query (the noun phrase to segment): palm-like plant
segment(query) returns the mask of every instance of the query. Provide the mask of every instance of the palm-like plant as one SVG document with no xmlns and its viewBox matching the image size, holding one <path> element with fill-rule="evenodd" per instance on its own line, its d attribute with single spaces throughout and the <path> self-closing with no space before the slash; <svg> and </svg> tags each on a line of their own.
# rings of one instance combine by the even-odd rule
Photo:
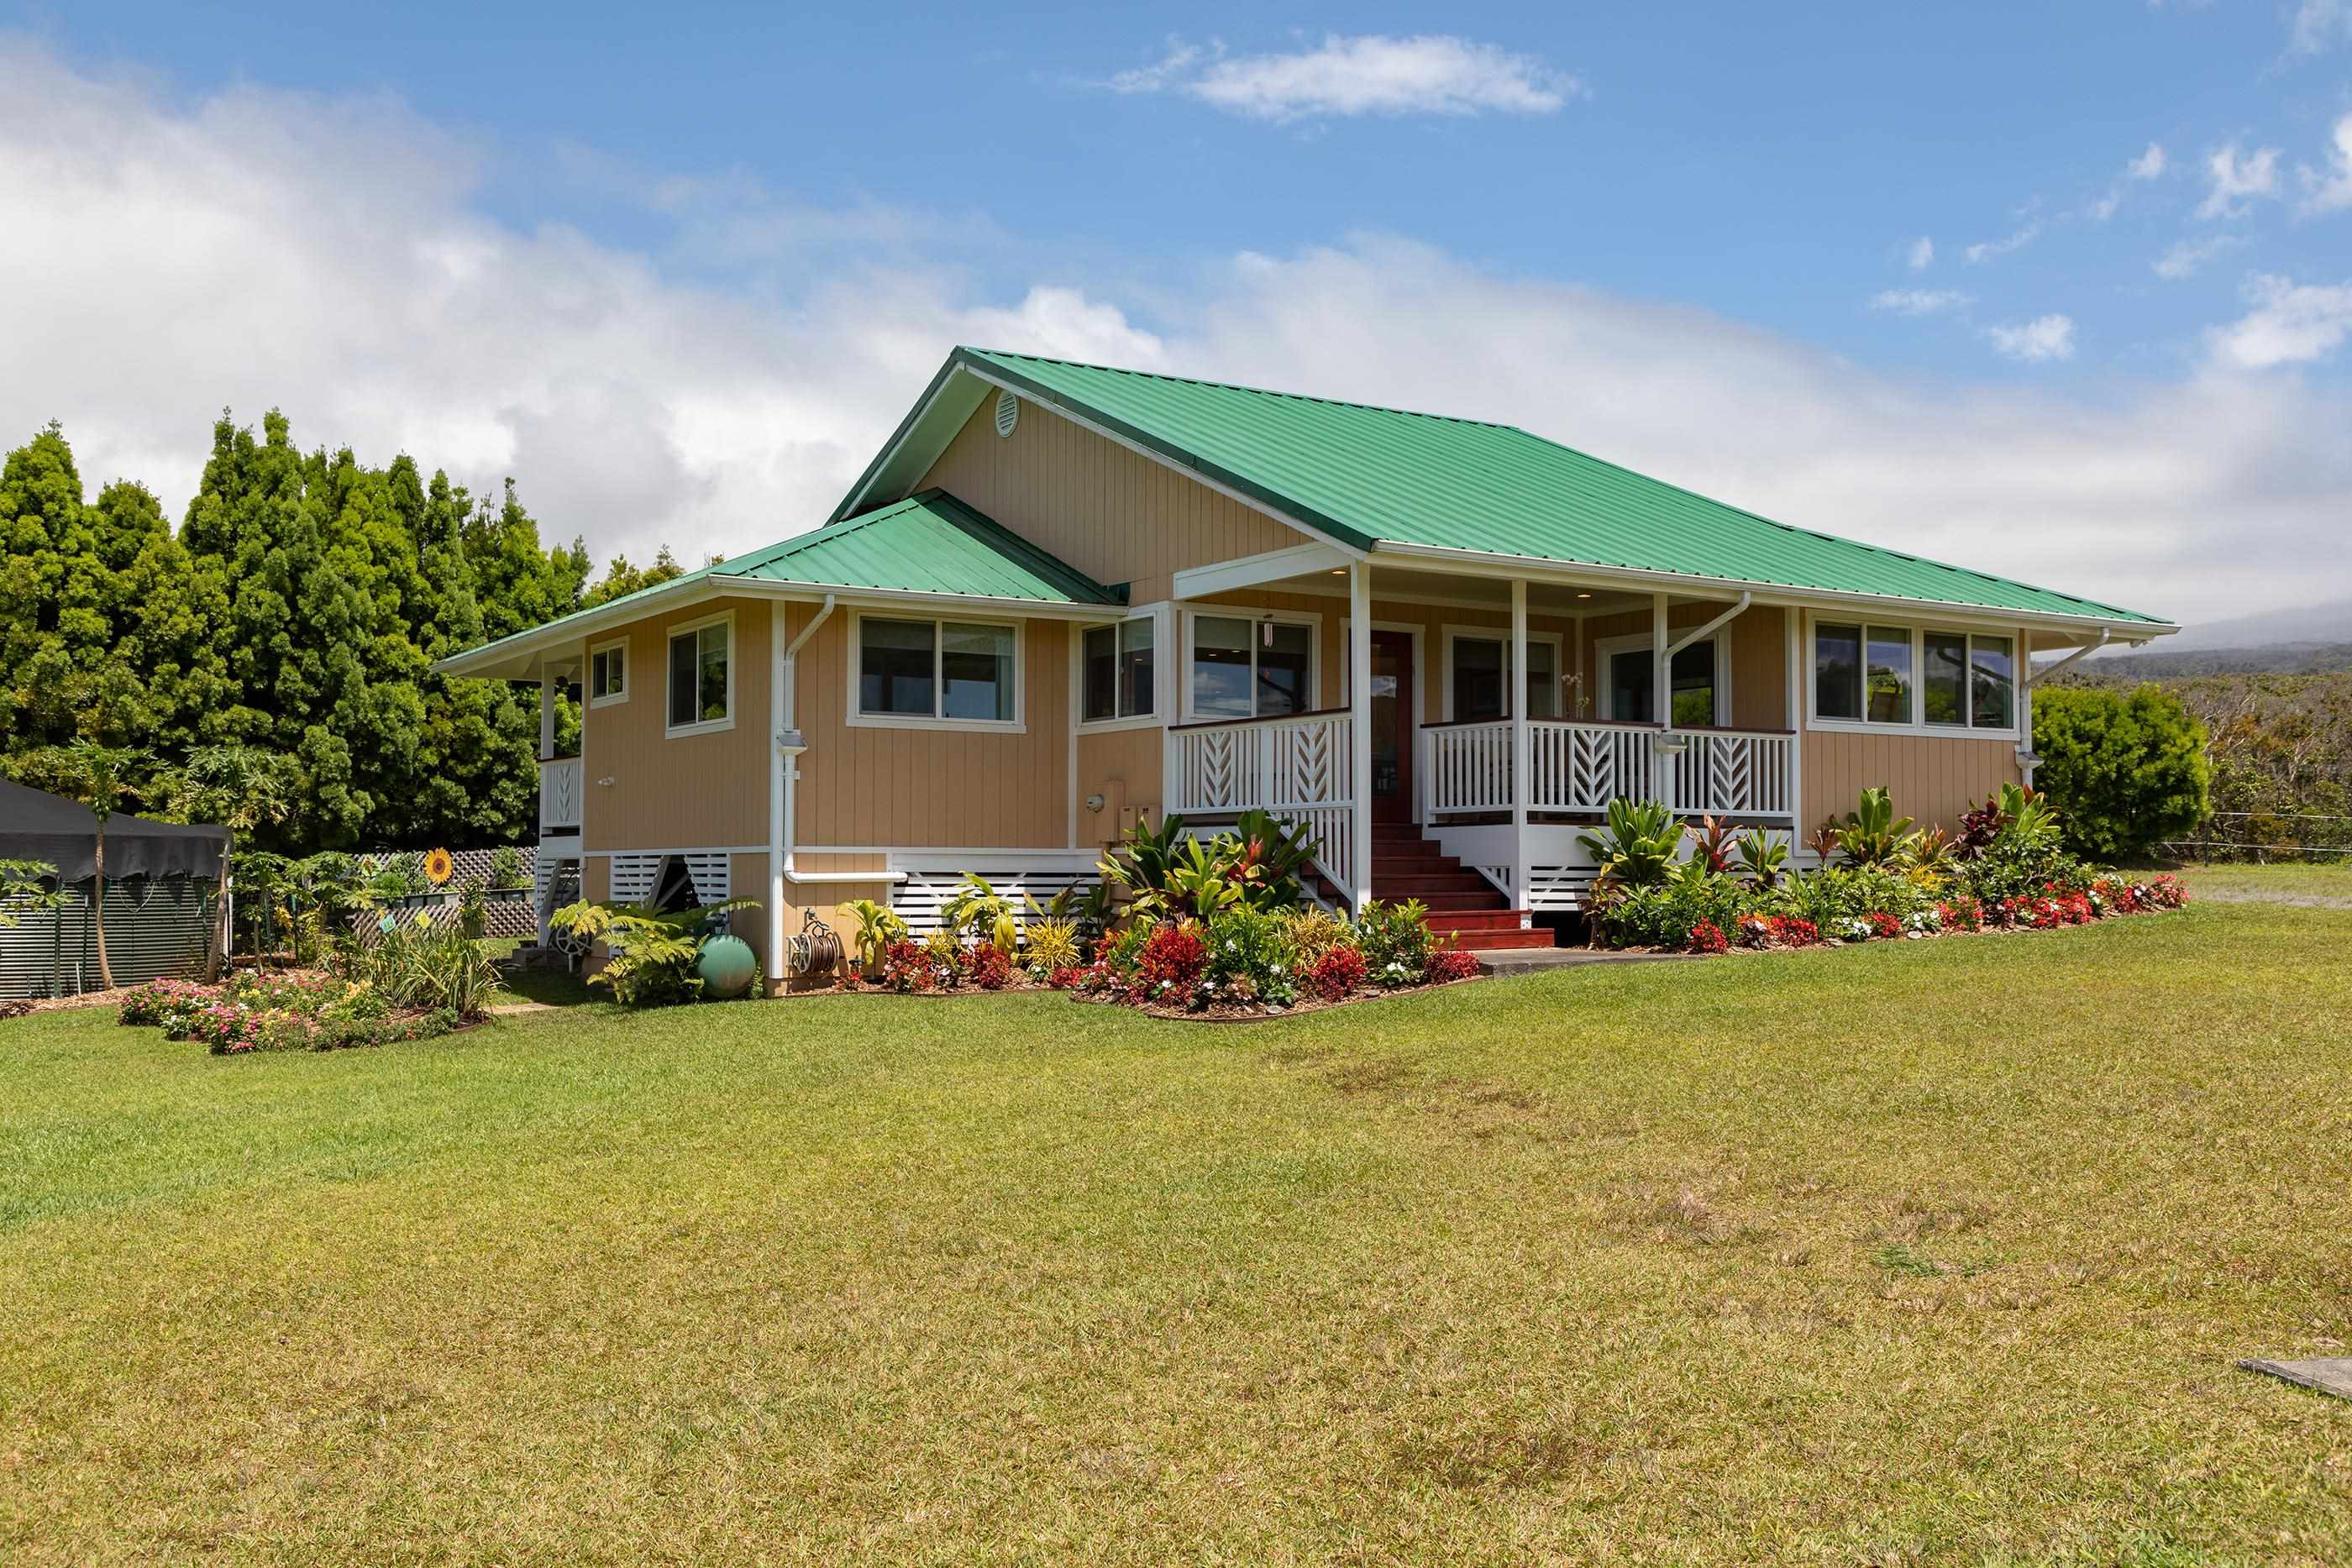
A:
<svg viewBox="0 0 2352 1568">
<path fill-rule="evenodd" d="M 907 938 L 910 932 L 905 921 L 887 906 L 870 899 L 857 899 L 841 906 L 858 919 L 860 927 L 856 939 L 859 966 L 867 977 L 878 976 L 885 965 L 888 944 Z"/>
<path fill-rule="evenodd" d="M 1658 801 L 1634 802 L 1621 797 L 1609 801 L 1604 829 L 1601 834 L 1580 833 L 1578 842 L 1601 863 L 1594 885 L 1603 888 L 1650 886 L 1664 883 L 1675 859 L 1684 831 L 1669 810 Z"/>
<path fill-rule="evenodd" d="M 1862 790 L 1855 810 L 1845 816 L 1841 824 L 1839 849 L 1850 863 L 1860 865 L 1881 865 L 1895 861 L 1905 853 L 1913 836 L 1913 818 L 1895 816 L 1888 789 L 1880 786 Z"/>
<path fill-rule="evenodd" d="M 254 833 L 260 826 L 282 821 L 291 810 L 296 761 L 284 754 L 239 744 L 224 744 L 196 747 L 171 786 L 171 804 L 173 813 L 188 822 L 217 822 L 229 829 L 229 841 L 223 846 L 214 930 L 208 938 L 207 976 L 215 978 L 229 947 L 229 852 L 237 841 Z"/>
<path fill-rule="evenodd" d="M 135 749 L 105 747 L 85 739 L 74 741 L 63 749 L 63 758 L 78 797 L 92 810 L 94 820 L 94 892 L 92 904 L 96 948 L 102 987 L 111 990 L 113 986 L 105 930 L 106 825 L 117 804 L 131 790 L 125 771 L 145 754 Z"/>
<path fill-rule="evenodd" d="M 1952 838 L 1942 827 L 1933 827 L 1913 834 L 1901 858 L 1913 872 L 1937 876 L 1948 875 L 1953 869 L 1957 859 Z"/>
<path fill-rule="evenodd" d="M 1843 832 L 1835 817 L 1824 819 L 1806 840 L 1807 848 L 1816 858 L 1817 864 L 1825 870 L 1842 848 Z"/>
<path fill-rule="evenodd" d="M 997 893 L 990 883 L 975 873 L 967 873 L 961 887 L 941 905 L 941 917 L 950 930 L 959 934 L 969 931 L 976 942 L 989 943 L 1010 956 L 1020 944 L 1020 926 L 1012 897 Z"/>
</svg>

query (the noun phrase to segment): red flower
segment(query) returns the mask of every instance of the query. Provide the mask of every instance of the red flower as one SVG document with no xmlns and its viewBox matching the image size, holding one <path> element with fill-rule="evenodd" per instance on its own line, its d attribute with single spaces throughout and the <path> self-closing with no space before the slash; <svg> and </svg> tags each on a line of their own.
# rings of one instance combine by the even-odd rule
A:
<svg viewBox="0 0 2352 1568">
<path fill-rule="evenodd" d="M 1702 954 L 1719 954 L 1727 950 L 1728 943 L 1723 931 L 1712 922 L 1703 920 L 1692 927 L 1688 938 L 1688 946 L 1691 952 Z"/>
</svg>

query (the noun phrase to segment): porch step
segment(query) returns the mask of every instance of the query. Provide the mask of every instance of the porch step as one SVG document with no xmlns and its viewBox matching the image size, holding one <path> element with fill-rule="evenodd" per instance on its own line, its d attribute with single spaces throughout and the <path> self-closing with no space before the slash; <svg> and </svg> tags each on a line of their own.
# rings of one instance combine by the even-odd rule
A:
<svg viewBox="0 0 2352 1568">
<path fill-rule="evenodd" d="M 1547 929 L 1466 932 L 1460 935 L 1459 945 L 1464 950 L 1477 954 L 1509 951 L 1549 950 L 1555 946 L 1555 935 Z"/>
<path fill-rule="evenodd" d="M 1519 929 L 1525 912 L 1498 906 L 1475 910 L 1434 911 L 1426 915 L 1426 924 L 1433 931 L 1489 931 Z"/>
<path fill-rule="evenodd" d="M 1443 873 L 1383 876 L 1376 871 L 1370 883 L 1373 895 L 1383 900 L 1401 900 L 1407 897 L 1427 898 L 1432 894 L 1458 893 L 1484 893 L 1491 898 L 1497 908 L 1503 904 L 1502 896 L 1478 872 L 1465 870 Z"/>
<path fill-rule="evenodd" d="M 1490 885 L 1475 890 L 1425 893 L 1403 896 L 1416 898 L 1432 913 L 1470 913 L 1493 912 L 1502 908 L 1502 899 Z M 1396 902 L 1404 902 L 1401 896 Z"/>
</svg>

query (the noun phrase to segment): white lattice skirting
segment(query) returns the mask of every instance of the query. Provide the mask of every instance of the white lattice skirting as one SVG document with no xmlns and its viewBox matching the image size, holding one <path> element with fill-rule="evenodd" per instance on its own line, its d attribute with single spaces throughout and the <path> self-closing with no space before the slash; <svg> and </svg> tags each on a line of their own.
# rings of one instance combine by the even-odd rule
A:
<svg viewBox="0 0 2352 1568">
<path fill-rule="evenodd" d="M 615 853 L 610 857 L 609 900 L 614 903 L 639 903 L 654 896 L 663 862 L 673 857 L 661 853 Z M 731 897 L 731 855 L 726 851 L 688 852 L 677 857 L 685 862 L 698 904 L 711 904 Z"/>
<path fill-rule="evenodd" d="M 922 861 L 919 850 L 903 859 L 895 853 L 890 859 L 891 870 L 904 873 L 906 880 L 891 888 L 890 906 L 919 937 L 940 927 L 940 907 L 964 882 L 968 873 L 981 875 L 998 892 L 1020 904 L 1024 895 L 1044 905 L 1065 888 L 1088 886 L 1099 880 L 1089 862 L 1076 856 L 1056 862 L 1023 864 L 960 862 L 952 866 Z"/>
</svg>

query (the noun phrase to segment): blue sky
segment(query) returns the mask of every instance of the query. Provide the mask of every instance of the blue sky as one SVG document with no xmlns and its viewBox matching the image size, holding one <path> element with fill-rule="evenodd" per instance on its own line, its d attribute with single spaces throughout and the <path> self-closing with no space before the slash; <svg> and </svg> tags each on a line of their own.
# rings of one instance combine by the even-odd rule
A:
<svg viewBox="0 0 2352 1568">
<path fill-rule="evenodd" d="M 79 4 L 19 8 L 0 77 L 94 129 L 43 195 L 51 212 L 124 181 L 122 159 L 210 213 L 252 248 L 237 277 L 362 275 L 349 305 L 408 321 L 419 362 L 385 339 L 118 402 L 99 376 L 50 409 L 121 463 L 182 464 L 163 411 L 283 402 L 308 439 L 410 444 L 437 461 L 517 468 L 538 508 L 612 549 L 707 536 L 730 548 L 806 527 L 959 335 L 1156 366 L 1507 418 L 1781 515 L 2194 617 L 2352 592 L 2344 534 L 2352 462 L 2341 441 L 2352 338 L 2352 0 L 1993 6 L 1263 8 L 972 7 L 941 16 L 861 7 L 576 6 L 553 16 L 424 3 L 356 18 L 310 6 Z M 567 288 L 588 299 L 585 336 L 646 347 L 634 375 L 614 355 L 463 408 L 435 382 L 433 301 L 492 335 L 515 331 L 513 303 L 448 294 L 448 257 L 478 247 L 558 333 Z M 558 442 L 554 426 L 603 422 L 596 445 L 641 419 L 667 435 L 642 477 Z M 129 205 L 116 214 L 126 244 L 168 256 L 199 223 Z M 763 406 L 804 430 L 747 460 L 710 455 Z M 158 319 L 204 382 L 197 345 L 253 336 L 229 317 L 206 331 L 180 301 Z M 1992 486 L 1973 479 L 2001 447 L 2035 449 L 2030 471 Z M 404 246 L 436 256 L 439 275 L 360 261 Z M 94 201 L 66 231 L 103 250 L 107 210 Z M 99 127 L 127 115 L 146 128 L 127 152 Z M 573 352 L 526 336 L 505 357 Z M 1905 467 L 1940 493 L 1906 497 Z M 1903 453 L 1936 454 L 1946 485 Z"/>
</svg>

